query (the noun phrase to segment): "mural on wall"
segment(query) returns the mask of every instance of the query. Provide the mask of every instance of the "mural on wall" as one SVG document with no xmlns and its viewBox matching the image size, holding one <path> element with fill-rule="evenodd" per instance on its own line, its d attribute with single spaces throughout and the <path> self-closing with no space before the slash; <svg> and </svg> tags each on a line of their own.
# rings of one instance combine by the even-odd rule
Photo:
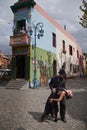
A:
<svg viewBox="0 0 87 130">
<path fill-rule="evenodd" d="M 46 76 L 48 75 L 47 70 L 47 63 L 41 60 L 38 61 L 38 62 L 40 69 L 40 74 Z"/>
<path fill-rule="evenodd" d="M 52 61 L 52 54 L 51 51 L 47 51 L 47 59 L 45 60 L 42 59 L 42 56 L 40 57 L 40 60 L 38 60 L 38 66 L 40 70 L 40 83 L 41 83 L 41 85 L 44 84 L 44 83 L 47 84 L 49 79 L 51 79 L 52 76 L 53 76 L 53 71 L 56 72 L 56 69 L 53 69 L 57 67 L 55 65 L 57 64 L 55 63 L 55 65 L 54 65 L 54 61 Z M 55 66 L 55 67 L 54 67 Z"/>
<path fill-rule="evenodd" d="M 48 74 L 47 63 L 45 61 L 41 60 L 39 60 L 38 63 L 40 70 L 40 83 L 41 85 L 49 83 L 48 82 Z"/>
</svg>

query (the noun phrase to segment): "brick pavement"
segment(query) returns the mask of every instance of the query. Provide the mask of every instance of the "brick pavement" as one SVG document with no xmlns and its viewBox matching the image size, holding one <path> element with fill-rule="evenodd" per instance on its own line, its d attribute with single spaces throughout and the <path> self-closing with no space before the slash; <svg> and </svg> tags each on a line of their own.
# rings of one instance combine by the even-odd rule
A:
<svg viewBox="0 0 87 130">
<path fill-rule="evenodd" d="M 69 80 L 67 83 L 67 87 L 72 89 L 74 93 L 74 97 L 71 99 L 67 101 L 67 114 L 66 112 L 67 123 L 65 124 L 60 120 L 59 119 L 57 123 L 55 122 L 50 118 L 49 118 L 45 121 L 41 123 L 39 121 L 40 116 L 41 116 L 44 109 L 45 103 L 50 91 L 48 87 L 42 87 L 35 89 L 18 90 L 4 89 L 4 87 L 0 87 L 0 130 L 87 130 L 87 112 L 86 114 L 87 107 L 86 103 L 87 99 L 87 79 L 72 79 L 74 80 Z"/>
</svg>

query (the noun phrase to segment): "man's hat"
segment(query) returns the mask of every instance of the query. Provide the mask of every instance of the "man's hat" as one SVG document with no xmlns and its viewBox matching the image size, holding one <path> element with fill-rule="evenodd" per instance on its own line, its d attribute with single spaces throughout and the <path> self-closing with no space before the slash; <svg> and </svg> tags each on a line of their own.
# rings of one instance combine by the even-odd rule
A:
<svg viewBox="0 0 87 130">
<path fill-rule="evenodd" d="M 65 77 L 66 74 L 64 70 L 62 68 L 59 72 L 59 74 L 64 75 Z"/>
</svg>

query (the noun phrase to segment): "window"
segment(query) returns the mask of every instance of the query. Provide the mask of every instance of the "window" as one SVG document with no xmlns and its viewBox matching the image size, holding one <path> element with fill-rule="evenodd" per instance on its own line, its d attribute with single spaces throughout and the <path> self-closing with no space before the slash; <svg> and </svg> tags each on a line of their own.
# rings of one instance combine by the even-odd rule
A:
<svg viewBox="0 0 87 130">
<path fill-rule="evenodd" d="M 79 58 L 79 51 L 77 49 L 77 58 Z"/>
<path fill-rule="evenodd" d="M 72 47 L 73 46 L 69 45 L 69 54 L 72 55 Z"/>
<path fill-rule="evenodd" d="M 56 47 L 56 34 L 54 33 L 52 33 L 52 38 L 53 42 L 52 40 L 53 44 L 53 47 L 57 48 Z"/>
<path fill-rule="evenodd" d="M 17 22 L 18 28 L 19 30 L 22 29 L 23 26 L 25 30 L 25 20 L 22 20 Z"/>
<path fill-rule="evenodd" d="M 64 40 L 62 41 L 63 53 L 65 53 L 66 52 L 65 47 L 65 41 Z"/>
<path fill-rule="evenodd" d="M 72 71 L 72 62 L 70 65 L 70 71 Z"/>
<path fill-rule="evenodd" d="M 14 23 L 14 28 L 13 26 L 14 30 L 13 34 L 14 32 L 14 35 L 17 35 L 20 31 L 20 30 L 24 29 L 26 32 L 26 27 L 25 20 L 21 20 L 19 21 L 18 21 Z"/>
</svg>

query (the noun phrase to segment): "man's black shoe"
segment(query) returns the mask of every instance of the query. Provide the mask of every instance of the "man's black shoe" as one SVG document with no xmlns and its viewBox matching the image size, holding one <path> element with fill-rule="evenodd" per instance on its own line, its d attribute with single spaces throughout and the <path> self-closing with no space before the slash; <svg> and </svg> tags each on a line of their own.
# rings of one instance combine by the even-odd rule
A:
<svg viewBox="0 0 87 130">
<path fill-rule="evenodd" d="M 39 121 L 39 122 L 43 122 L 45 120 L 41 117 Z"/>
<path fill-rule="evenodd" d="M 57 122 L 58 120 L 59 119 L 55 119 L 54 122 Z"/>
<path fill-rule="evenodd" d="M 61 118 L 61 119 L 65 124 L 67 122 L 65 118 Z"/>
</svg>

